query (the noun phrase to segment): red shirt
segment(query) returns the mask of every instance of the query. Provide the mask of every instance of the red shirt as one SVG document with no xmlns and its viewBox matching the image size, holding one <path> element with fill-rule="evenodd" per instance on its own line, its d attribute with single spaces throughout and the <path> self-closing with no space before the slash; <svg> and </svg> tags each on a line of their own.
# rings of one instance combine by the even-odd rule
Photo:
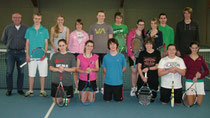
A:
<svg viewBox="0 0 210 118">
<path fill-rule="evenodd" d="M 186 79 L 190 79 L 192 80 L 195 76 L 197 72 L 200 72 L 201 73 L 201 77 L 197 79 L 202 79 L 209 74 L 209 70 L 207 65 L 203 57 L 203 56 L 198 55 L 200 56 L 195 60 L 192 59 L 189 55 L 185 55 L 184 60 L 185 63 L 187 68 L 186 71 L 186 75 L 185 73 Z M 204 72 L 202 72 L 202 71 L 202 66 L 204 70 Z"/>
</svg>

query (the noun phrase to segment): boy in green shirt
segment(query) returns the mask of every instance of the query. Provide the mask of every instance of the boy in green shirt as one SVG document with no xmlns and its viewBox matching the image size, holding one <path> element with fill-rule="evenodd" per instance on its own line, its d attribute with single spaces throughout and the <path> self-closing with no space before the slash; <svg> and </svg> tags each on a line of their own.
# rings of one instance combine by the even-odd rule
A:
<svg viewBox="0 0 210 118">
<path fill-rule="evenodd" d="M 122 24 L 123 16 L 124 15 L 120 12 L 116 12 L 114 16 L 115 20 L 115 24 L 112 24 L 113 32 L 113 38 L 117 39 L 119 43 L 119 47 L 117 48 L 119 48 L 119 52 L 120 52 L 126 56 L 126 45 L 125 41 L 126 43 L 126 38 L 128 33 L 128 29 L 126 25 Z"/>
</svg>

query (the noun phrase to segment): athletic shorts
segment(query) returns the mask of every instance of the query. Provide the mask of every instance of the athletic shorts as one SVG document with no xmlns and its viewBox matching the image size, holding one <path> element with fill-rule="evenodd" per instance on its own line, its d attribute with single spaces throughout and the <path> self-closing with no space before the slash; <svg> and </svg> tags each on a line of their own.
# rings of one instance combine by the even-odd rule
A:
<svg viewBox="0 0 210 118">
<path fill-rule="evenodd" d="M 103 57 L 107 54 L 105 53 L 96 53 L 99 57 L 98 62 L 99 60 L 99 67 L 100 67 L 103 61 Z"/>
<path fill-rule="evenodd" d="M 173 89 L 169 89 L 161 87 L 160 90 L 160 101 L 163 102 L 168 103 L 171 99 L 171 90 Z M 178 89 L 174 89 L 174 99 L 175 103 L 181 103 L 182 99 L 182 88 Z"/>
<path fill-rule="evenodd" d="M 124 85 L 113 86 L 105 84 L 104 85 L 104 96 L 103 97 L 105 101 L 111 101 L 112 99 L 112 95 L 114 99 L 116 101 L 122 101 L 124 99 L 123 86 Z"/>
<path fill-rule="evenodd" d="M 75 56 L 75 60 L 77 60 L 77 56 L 81 53 L 71 53 Z"/>
<path fill-rule="evenodd" d="M 32 61 L 28 63 L 28 69 L 30 78 L 31 77 L 35 77 L 36 76 L 37 68 L 38 68 L 39 73 L 40 77 L 47 77 L 48 73 L 48 59 L 46 58 L 42 61 Z"/>
<path fill-rule="evenodd" d="M 134 62 L 129 56 L 128 60 L 129 58 L 129 65 L 132 66 L 134 65 Z M 137 67 L 137 62 L 135 66 Z M 137 58 L 136 59 L 137 61 Z"/>
<path fill-rule="evenodd" d="M 80 91 L 82 91 L 85 86 L 87 82 L 88 81 L 79 80 L 78 89 Z M 93 90 L 96 91 L 97 89 L 96 80 L 92 81 L 90 81 L 90 84 Z"/>
<path fill-rule="evenodd" d="M 196 90 L 198 96 L 199 95 L 205 95 L 204 84 L 204 82 L 197 82 L 191 87 Z M 192 82 L 186 82 L 185 85 L 185 90 L 186 90 L 194 83 Z M 194 95 L 191 93 L 187 93 L 187 95 Z"/>
<path fill-rule="evenodd" d="M 64 86 L 64 91 L 66 92 L 67 98 L 72 98 L 73 96 L 73 86 Z M 52 83 L 51 86 L 51 96 L 54 97 L 55 97 L 55 96 L 57 89 L 57 88 L 59 84 Z"/>
</svg>

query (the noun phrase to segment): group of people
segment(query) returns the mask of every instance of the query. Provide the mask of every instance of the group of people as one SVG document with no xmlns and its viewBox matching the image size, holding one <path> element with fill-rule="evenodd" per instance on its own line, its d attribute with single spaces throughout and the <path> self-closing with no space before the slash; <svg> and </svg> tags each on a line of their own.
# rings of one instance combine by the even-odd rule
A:
<svg viewBox="0 0 210 118">
<path fill-rule="evenodd" d="M 172 85 L 171 85 L 174 80 L 175 96 L 175 103 L 181 103 L 182 87 L 181 80 L 182 76 L 186 76 L 186 90 L 194 81 L 198 94 L 198 105 L 202 104 L 203 95 L 205 95 L 203 78 L 209 74 L 208 66 L 207 66 L 203 57 L 198 54 L 199 46 L 198 24 L 191 19 L 192 9 L 193 8 L 187 7 L 183 9 L 184 19 L 177 24 L 175 37 L 173 28 L 167 25 L 167 16 L 164 12 L 159 15 L 159 20 L 160 24 L 158 24 L 158 19 L 154 18 L 151 21 L 151 29 L 147 31 L 145 29 L 145 22 L 142 18 L 137 21 L 136 27 L 129 32 L 127 26 L 122 24 L 123 18 L 123 14 L 120 12 L 116 12 L 114 16 L 115 23 L 110 25 L 104 21 L 106 16 L 104 11 L 97 11 L 97 21 L 95 24 L 91 25 L 88 33 L 83 30 L 83 23 L 81 19 L 77 19 L 75 23 L 75 30 L 70 33 L 70 29 L 64 25 L 65 18 L 61 14 L 57 18 L 56 25 L 52 27 L 49 34 L 47 29 L 41 25 L 42 17 L 39 13 L 35 13 L 33 16 L 34 25 L 28 28 L 25 25 L 21 24 L 21 13 L 13 13 L 12 18 L 13 24 L 6 27 L 3 33 L 2 38 L 3 43 L 7 46 L 6 60 L 7 68 L 6 74 L 7 86 L 7 90 L 6 95 L 9 96 L 12 94 L 13 86 L 13 71 L 16 62 L 18 72 L 17 87 L 18 93 L 26 97 L 33 96 L 33 91 L 34 79 L 38 67 L 41 87 L 40 95 L 46 97 L 48 96 L 44 89 L 45 79 L 48 74 L 48 66 L 52 74 L 51 95 L 54 101 L 56 90 L 60 80 L 60 73 L 63 73 L 63 84 L 69 99 L 73 97 L 75 92 L 81 94 L 82 89 L 84 88 L 87 81 L 87 74 L 89 74 L 91 85 L 95 92 L 99 91 L 97 84 L 99 67 L 103 67 L 103 86 L 101 90 L 104 100 L 108 102 L 113 99 L 119 102 L 124 99 L 123 90 L 123 80 L 122 75 L 126 68 L 126 57 L 128 57 L 131 69 L 131 79 L 132 87 L 130 93 L 131 96 L 135 96 L 139 88 L 146 82 L 147 82 L 152 91 L 152 97 L 151 102 L 154 102 L 156 97 L 159 84 L 158 78 L 161 77 L 160 99 L 164 105 L 169 102 Z M 49 65 L 49 67 L 47 58 L 42 61 L 30 61 L 30 55 L 33 49 L 40 47 L 44 48 L 47 53 L 48 47 L 48 38 L 52 46 Z M 28 62 L 29 80 L 29 90 L 25 94 L 23 91 L 24 69 L 19 67 L 25 60 Z M 139 43 L 139 47 L 137 51 L 134 48 L 135 39 Z M 189 95 L 189 101 L 193 101 L 193 95 Z M 73 82 L 75 85 L 75 90 L 73 93 Z M 205 71 L 201 71 L 203 67 Z M 147 78 L 145 75 L 147 72 Z"/>
</svg>

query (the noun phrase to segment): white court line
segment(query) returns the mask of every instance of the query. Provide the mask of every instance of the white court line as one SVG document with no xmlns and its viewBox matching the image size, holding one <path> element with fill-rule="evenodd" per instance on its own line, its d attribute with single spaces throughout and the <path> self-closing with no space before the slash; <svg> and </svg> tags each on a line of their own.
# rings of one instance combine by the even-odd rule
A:
<svg viewBox="0 0 210 118">
<path fill-rule="evenodd" d="M 48 118 L 53 109 L 55 105 L 55 103 L 53 102 L 50 108 L 44 118 Z"/>
</svg>

